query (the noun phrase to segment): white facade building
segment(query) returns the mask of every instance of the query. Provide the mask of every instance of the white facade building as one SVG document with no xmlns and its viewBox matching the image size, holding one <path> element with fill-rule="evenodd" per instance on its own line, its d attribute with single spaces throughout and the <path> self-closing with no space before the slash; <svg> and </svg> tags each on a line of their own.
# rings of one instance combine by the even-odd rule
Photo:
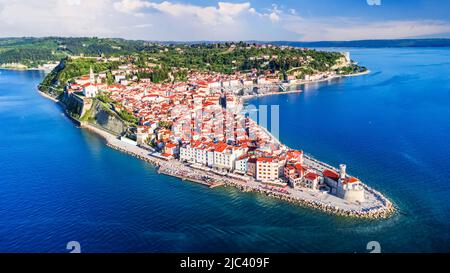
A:
<svg viewBox="0 0 450 273">
<path fill-rule="evenodd" d="M 198 142 L 196 143 L 191 144 L 193 145 L 187 145 L 183 147 L 180 148 L 180 160 L 189 162 L 196 163 L 206 166 L 208 166 L 208 150 L 205 144 Z"/>
<path fill-rule="evenodd" d="M 247 151 L 241 148 L 237 149 L 224 143 L 215 144 L 207 143 L 203 143 L 199 140 L 188 145 L 182 146 L 180 149 L 180 160 L 200 164 L 204 166 L 208 166 L 222 170 L 232 171 L 236 168 L 235 163 L 237 158 Z M 246 162 L 240 162 L 239 169 L 245 172 L 247 171 Z"/>
<path fill-rule="evenodd" d="M 95 76 L 91 67 L 90 69 L 89 82 L 88 84 L 83 85 L 83 95 L 87 98 L 92 98 L 97 96 L 98 92 L 98 88 L 95 83 Z"/>
<path fill-rule="evenodd" d="M 96 97 L 98 93 L 98 89 L 96 85 L 91 84 L 87 84 L 83 89 L 83 95 L 87 98 L 91 98 Z"/>
<path fill-rule="evenodd" d="M 258 158 L 256 164 L 256 180 L 264 182 L 273 182 L 278 180 L 280 176 L 280 171 L 279 164 L 278 160 L 275 160 L 271 158 Z"/>
<path fill-rule="evenodd" d="M 220 169 L 233 170 L 234 168 L 235 156 L 230 149 L 226 149 L 222 151 L 214 151 L 214 167 Z"/>
<path fill-rule="evenodd" d="M 180 160 L 183 161 L 192 162 L 192 163 L 196 162 L 196 157 L 197 153 L 196 148 L 194 148 L 189 145 L 180 148 Z"/>
<path fill-rule="evenodd" d="M 115 75 L 115 81 L 116 83 L 120 83 L 122 80 L 126 80 L 126 75 Z"/>
<path fill-rule="evenodd" d="M 326 170 L 323 172 L 324 176 L 324 181 L 331 189 L 331 193 L 350 202 L 365 202 L 364 190 L 363 186 L 360 180 L 354 177 L 348 176 L 346 172 L 346 165 L 341 163 L 339 173 L 331 170 Z"/>
<path fill-rule="evenodd" d="M 243 157 L 245 158 L 238 158 L 235 162 L 235 171 L 239 173 L 246 174 L 248 171 L 248 157 Z"/>
<path fill-rule="evenodd" d="M 310 189 L 317 190 L 318 188 L 320 176 L 317 174 L 313 172 L 308 172 L 304 177 L 304 185 L 305 187 Z"/>
<path fill-rule="evenodd" d="M 98 92 L 98 88 L 96 84 L 95 83 L 95 77 L 94 72 L 91 67 L 89 71 L 89 83 L 87 83 L 84 85 L 83 86 L 83 95 L 87 98 L 93 98 L 97 96 Z"/>
</svg>

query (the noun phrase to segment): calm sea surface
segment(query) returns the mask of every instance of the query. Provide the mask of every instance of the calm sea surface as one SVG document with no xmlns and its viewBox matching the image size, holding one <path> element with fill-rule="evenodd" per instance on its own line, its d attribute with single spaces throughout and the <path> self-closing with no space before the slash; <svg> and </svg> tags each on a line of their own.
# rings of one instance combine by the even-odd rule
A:
<svg viewBox="0 0 450 273">
<path fill-rule="evenodd" d="M 350 173 L 361 178 L 364 182 L 386 194 L 402 212 L 387 220 L 352 220 L 325 214 L 258 195 L 227 188 L 211 190 L 205 187 L 157 174 L 152 166 L 109 148 L 95 135 L 75 127 L 62 113 L 58 106 L 37 94 L 36 87 L 44 75 L 40 72 L 24 72 L 0 70 L 0 252 L 66 252 L 67 241 L 79 241 L 83 252 L 184 252 L 188 251 L 235 252 L 259 251 L 268 252 L 367 252 L 366 246 L 369 241 L 379 241 L 384 252 L 449 252 L 450 246 L 450 49 L 351 49 L 352 58 L 371 69 L 372 74 L 304 87 L 304 93 L 261 98 L 248 102 L 257 105 L 280 105 L 280 137 L 283 142 L 334 165 L 346 162 Z"/>
</svg>

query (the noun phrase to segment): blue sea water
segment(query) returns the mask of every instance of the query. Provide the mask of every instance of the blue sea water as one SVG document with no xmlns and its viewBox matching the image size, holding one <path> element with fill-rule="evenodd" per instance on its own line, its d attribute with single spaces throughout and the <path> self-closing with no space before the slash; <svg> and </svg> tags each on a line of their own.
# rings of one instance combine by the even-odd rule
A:
<svg viewBox="0 0 450 273">
<path fill-rule="evenodd" d="M 450 252 L 450 49 L 415 48 L 411 49 L 350 49 L 353 59 L 370 68 L 372 74 L 302 87 L 303 93 L 260 98 L 249 102 L 256 105 L 280 105 L 280 137 L 283 142 L 334 165 L 346 163 L 350 172 L 392 199 L 401 212 L 386 220 L 359 220 L 342 218 L 249 193 L 244 193 L 228 188 L 211 189 L 157 174 L 151 165 L 109 148 L 95 135 L 75 127 L 62 113 L 58 106 L 37 93 L 36 86 L 44 75 L 40 72 L 0 71 L 0 252 L 66 252 L 67 241 L 79 241 L 82 252 L 225 252 L 367 252 L 366 246 L 369 241 L 380 241 L 382 252 Z"/>
</svg>

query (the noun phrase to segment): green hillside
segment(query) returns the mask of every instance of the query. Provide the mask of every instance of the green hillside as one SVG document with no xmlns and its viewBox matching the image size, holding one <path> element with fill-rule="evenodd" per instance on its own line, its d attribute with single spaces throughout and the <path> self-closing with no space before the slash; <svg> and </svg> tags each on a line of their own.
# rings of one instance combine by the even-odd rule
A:
<svg viewBox="0 0 450 273">
<path fill-rule="evenodd" d="M 19 63 L 25 65 L 29 68 L 36 67 L 42 64 L 50 62 L 58 61 L 67 56 L 75 56 L 82 55 L 89 56 L 112 55 L 118 55 L 131 52 L 143 51 L 146 47 L 144 41 L 129 41 L 121 39 L 76 38 L 49 37 L 45 38 L 31 38 L 25 37 L 23 38 L 0 38 L 0 65 L 12 63 Z"/>
</svg>

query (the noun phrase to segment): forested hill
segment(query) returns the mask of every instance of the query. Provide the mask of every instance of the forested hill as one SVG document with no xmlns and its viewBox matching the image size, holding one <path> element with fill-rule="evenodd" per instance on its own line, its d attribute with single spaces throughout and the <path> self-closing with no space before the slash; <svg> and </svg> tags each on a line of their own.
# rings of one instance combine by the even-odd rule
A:
<svg viewBox="0 0 450 273">
<path fill-rule="evenodd" d="M 155 49 L 155 44 L 166 45 L 170 45 L 217 44 L 217 42 L 209 42 L 205 41 L 199 42 L 155 42 L 137 41 L 114 38 L 95 38 L 47 37 L 43 38 L 23 37 L 21 38 L 0 38 L 0 67 L 11 64 L 18 64 L 24 66 L 24 68 L 33 68 L 49 62 L 58 62 L 63 58 L 69 56 L 76 56 L 83 55 L 87 56 L 116 55 L 128 55 L 133 53 L 146 52 L 151 51 Z M 313 48 L 318 47 L 432 47 L 446 47 L 450 46 L 450 39 L 403 39 L 399 40 L 375 40 L 341 41 L 305 42 L 283 41 L 264 42 L 260 41 L 249 42 L 247 43 L 282 45 Z M 225 45 L 229 42 L 221 42 Z"/>
<path fill-rule="evenodd" d="M 265 74 L 283 81 L 295 79 L 302 79 L 309 76 L 328 73 L 347 74 L 359 73 L 368 70 L 351 62 L 348 55 L 340 52 L 329 52 L 284 46 L 280 47 L 271 45 L 259 45 L 240 42 L 238 43 L 192 44 L 163 45 L 159 44 L 147 44 L 143 49 L 135 48 L 117 58 L 106 56 L 98 58 L 86 58 L 74 57 L 64 58 L 60 65 L 48 75 L 41 84 L 42 88 L 54 88 L 61 91 L 71 79 L 88 74 L 90 69 L 93 68 L 94 73 L 105 72 L 109 85 L 114 82 L 114 75 L 119 67 L 124 65 L 132 68 L 134 75 L 128 75 L 131 80 L 132 76 L 149 79 L 155 83 L 174 81 L 186 81 L 190 71 L 227 74 L 242 73 L 255 73 L 259 75 Z"/>
<path fill-rule="evenodd" d="M 26 37 L 22 38 L 0 38 L 0 65 L 15 63 L 19 63 L 29 67 L 36 67 L 42 64 L 54 61 L 58 61 L 67 56 L 81 55 L 92 56 L 121 54 L 139 51 L 143 50 L 148 43 L 141 41 L 132 41 L 121 39 L 78 38 L 49 37 L 45 38 L 37 38 Z"/>
</svg>

